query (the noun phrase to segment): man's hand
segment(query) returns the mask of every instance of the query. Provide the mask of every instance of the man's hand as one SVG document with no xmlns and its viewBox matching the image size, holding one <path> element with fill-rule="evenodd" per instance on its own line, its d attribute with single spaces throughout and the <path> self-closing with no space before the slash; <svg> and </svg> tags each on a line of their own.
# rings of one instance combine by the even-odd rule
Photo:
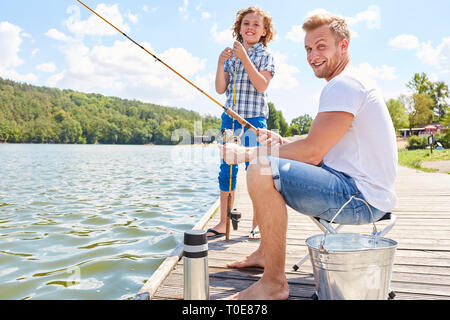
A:
<svg viewBox="0 0 450 320">
<path fill-rule="evenodd" d="M 269 130 L 265 129 L 258 128 L 258 142 L 262 145 L 260 146 L 271 147 L 275 147 L 285 143 L 283 138 L 279 135 L 276 133 Z"/>
<path fill-rule="evenodd" d="M 219 144 L 218 146 L 220 150 L 221 154 L 221 156 L 227 164 L 232 165 L 242 163 L 248 161 L 249 161 L 249 150 L 251 149 L 241 146 L 240 146 L 234 143 L 227 143 L 224 145 Z"/>
</svg>

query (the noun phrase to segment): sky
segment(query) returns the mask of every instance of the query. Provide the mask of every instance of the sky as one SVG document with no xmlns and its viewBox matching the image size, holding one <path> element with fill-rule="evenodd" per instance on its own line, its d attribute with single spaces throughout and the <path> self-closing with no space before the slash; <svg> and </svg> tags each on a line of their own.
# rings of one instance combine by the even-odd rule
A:
<svg viewBox="0 0 450 320">
<path fill-rule="evenodd" d="M 219 1 L 215 0 L 83 0 L 87 4 L 131 37 L 220 102 L 225 103 L 225 95 L 218 95 L 215 91 L 214 82 L 219 54 L 225 47 L 232 47 L 231 29 L 238 10 L 256 5 L 271 14 L 277 37 L 267 45 L 275 57 L 276 73 L 267 90 L 269 99 L 288 121 L 303 114 L 316 115 L 321 90 L 326 84 L 325 79 L 316 79 L 306 61 L 302 23 L 311 14 L 327 11 L 345 18 L 351 30 L 350 52 L 353 65 L 365 76 L 377 82 L 386 100 L 410 93 L 405 85 L 417 73 L 425 72 L 432 81 L 443 81 L 450 85 L 450 0 L 389 0 L 383 1 L 325 0 L 321 1 L 267 0 L 250 1 L 240 0 Z M 2 2 L 0 13 L 0 77 L 36 85 L 96 93 L 192 110 L 202 114 L 221 115 L 222 109 L 93 14 L 75 0 L 17 0 Z"/>
</svg>

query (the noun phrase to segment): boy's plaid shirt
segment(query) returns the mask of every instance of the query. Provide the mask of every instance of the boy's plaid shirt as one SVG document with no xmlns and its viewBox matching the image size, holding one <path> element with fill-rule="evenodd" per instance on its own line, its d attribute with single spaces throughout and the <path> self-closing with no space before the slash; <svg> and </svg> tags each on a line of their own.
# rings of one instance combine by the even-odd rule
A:
<svg viewBox="0 0 450 320">
<path fill-rule="evenodd" d="M 235 62 L 235 58 L 234 57 L 225 61 L 224 66 L 224 71 L 229 73 L 229 78 L 230 80 L 226 92 L 227 99 L 226 102 L 226 106 L 232 109 L 244 118 L 268 117 L 267 92 L 259 93 L 251 82 L 247 73 L 243 65 L 239 59 L 237 59 L 236 96 L 236 106 L 233 105 Z M 274 76 L 275 69 L 273 56 L 262 43 L 258 43 L 248 50 L 247 54 L 258 71 L 270 71 Z"/>
</svg>

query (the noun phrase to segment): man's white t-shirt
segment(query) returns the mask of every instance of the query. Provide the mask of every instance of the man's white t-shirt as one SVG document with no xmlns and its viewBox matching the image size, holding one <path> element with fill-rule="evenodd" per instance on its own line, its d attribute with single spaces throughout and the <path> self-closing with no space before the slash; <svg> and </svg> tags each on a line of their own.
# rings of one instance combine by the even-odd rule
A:
<svg viewBox="0 0 450 320">
<path fill-rule="evenodd" d="M 355 115 L 352 124 L 341 140 L 328 152 L 324 159 L 324 164 L 335 170 L 345 173 L 354 179 L 358 188 L 370 204 L 381 211 L 390 212 L 395 205 L 396 201 L 394 186 L 397 173 L 398 156 L 395 131 L 387 108 L 381 93 L 374 84 L 357 74 L 353 67 L 349 66 L 342 73 L 330 80 L 322 92 L 320 99 L 319 112 L 343 111 Z"/>
</svg>

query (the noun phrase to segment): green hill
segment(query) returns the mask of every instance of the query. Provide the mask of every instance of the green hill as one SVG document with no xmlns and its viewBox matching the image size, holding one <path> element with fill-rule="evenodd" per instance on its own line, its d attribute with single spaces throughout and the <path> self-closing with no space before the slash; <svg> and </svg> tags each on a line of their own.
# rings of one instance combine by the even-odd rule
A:
<svg viewBox="0 0 450 320">
<path fill-rule="evenodd" d="M 0 78 L 0 142 L 19 143 L 45 143 L 130 144 L 177 144 L 179 141 L 171 141 L 172 132 L 176 129 L 185 128 L 194 136 L 194 121 L 202 121 L 202 129 L 220 128 L 220 118 L 208 116 L 202 118 L 199 113 L 180 108 L 173 108 L 137 101 L 104 96 L 99 94 L 88 94 L 74 91 L 28 85 Z"/>
</svg>

